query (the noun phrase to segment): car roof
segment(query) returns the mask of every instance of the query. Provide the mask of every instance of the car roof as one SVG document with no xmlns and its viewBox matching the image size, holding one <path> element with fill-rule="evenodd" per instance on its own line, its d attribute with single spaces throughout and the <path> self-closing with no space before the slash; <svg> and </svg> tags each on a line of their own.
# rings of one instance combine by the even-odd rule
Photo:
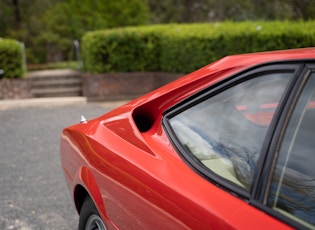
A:
<svg viewBox="0 0 315 230">
<path fill-rule="evenodd" d="M 228 56 L 217 61 L 207 66 L 209 68 L 214 66 L 217 68 L 223 68 L 229 66 L 229 67 L 234 66 L 246 66 L 248 67 L 268 62 L 275 61 L 286 61 L 290 60 L 311 59 L 315 59 L 315 46 L 310 48 L 305 48 L 295 49 L 283 50 L 273 51 L 261 52 L 245 54 L 240 54 Z"/>
</svg>

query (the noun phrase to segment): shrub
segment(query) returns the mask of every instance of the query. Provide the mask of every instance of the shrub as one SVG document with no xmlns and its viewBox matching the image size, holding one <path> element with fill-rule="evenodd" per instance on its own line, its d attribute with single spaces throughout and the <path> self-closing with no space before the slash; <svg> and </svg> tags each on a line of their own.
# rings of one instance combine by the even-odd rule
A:
<svg viewBox="0 0 315 230">
<path fill-rule="evenodd" d="M 154 31 L 150 32 L 149 27 L 117 29 L 92 32 L 85 35 L 82 40 L 82 56 L 85 70 L 92 73 L 113 72 L 150 71 L 159 70 L 159 36 Z"/>
<path fill-rule="evenodd" d="M 23 59 L 22 49 L 21 45 L 18 41 L 9 39 L 0 39 L 0 67 L 4 72 L 2 77 L 5 78 L 22 78 L 24 74 Z"/>
<path fill-rule="evenodd" d="M 234 22 L 191 24 L 174 24 L 136 27 L 98 31 L 88 33 L 83 37 L 82 44 L 82 54 L 85 70 L 92 73 L 113 72 L 148 71 L 161 71 L 183 73 L 191 72 L 209 63 L 225 56 L 234 54 L 256 52 L 273 50 L 297 48 L 315 46 L 315 21 L 306 21 L 294 22 L 284 21 L 264 22 Z"/>
</svg>

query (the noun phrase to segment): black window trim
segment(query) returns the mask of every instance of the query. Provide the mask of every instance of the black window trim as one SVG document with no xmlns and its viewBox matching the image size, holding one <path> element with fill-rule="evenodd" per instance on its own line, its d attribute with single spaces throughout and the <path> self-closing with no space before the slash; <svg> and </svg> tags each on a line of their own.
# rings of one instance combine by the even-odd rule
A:
<svg viewBox="0 0 315 230">
<path fill-rule="evenodd" d="M 280 213 L 267 206 L 267 200 L 271 182 L 277 159 L 282 142 L 288 125 L 291 117 L 293 113 L 300 95 L 302 92 L 308 80 L 312 73 L 315 73 L 315 65 L 314 61 L 307 61 L 303 66 L 298 75 L 295 82 L 292 86 L 291 93 L 289 93 L 287 101 L 284 104 L 283 112 L 279 118 L 278 124 L 275 128 L 273 136 L 270 142 L 269 150 L 266 153 L 268 157 L 266 159 L 266 164 L 268 167 L 264 166 L 262 173 L 267 176 L 262 180 L 260 180 L 260 191 L 257 192 L 253 198 L 250 203 L 261 210 L 297 229 L 308 229 L 307 227 Z"/>
<path fill-rule="evenodd" d="M 266 151 L 267 156 L 266 160 L 268 167 L 265 167 L 263 174 L 267 176 L 262 180 L 260 180 L 260 189 L 256 190 L 255 199 L 260 201 L 261 203 L 265 203 L 266 199 L 269 189 L 271 178 L 273 174 L 273 170 L 276 163 L 282 141 L 287 127 L 299 97 L 310 75 L 309 72 L 310 68 L 309 68 L 308 64 L 304 64 L 302 69 L 298 75 L 296 80 L 288 93 L 286 101 L 283 105 L 283 110 L 281 114 L 279 114 L 278 123 L 274 130 L 274 132 L 270 141 L 269 148 L 267 152 Z"/>
<path fill-rule="evenodd" d="M 170 108 L 163 114 L 162 124 L 174 147 L 185 162 L 197 173 L 214 184 L 234 195 L 249 202 L 253 200 L 253 196 L 251 195 L 258 193 L 256 188 L 260 183 L 256 183 L 257 178 L 260 179 L 263 168 L 265 168 L 265 160 L 261 163 L 262 159 L 259 159 L 259 163 L 257 164 L 258 174 L 254 176 L 254 182 L 252 191 L 247 191 L 224 178 L 212 173 L 196 160 L 195 161 L 180 143 L 173 131 L 168 121 L 168 120 L 182 111 L 207 99 L 223 91 L 249 79 L 256 75 L 260 75 L 265 72 L 270 73 L 277 71 L 289 72 L 293 72 L 298 76 L 297 72 L 301 69 L 304 62 L 301 60 L 293 61 L 279 61 L 266 63 L 252 67 L 240 72 L 201 91 Z M 296 76 L 292 78 L 292 79 L 284 93 L 285 97 L 282 100 L 280 108 L 278 108 L 276 114 L 279 114 L 283 107 L 282 105 L 294 84 L 296 80 Z M 273 124 L 271 124 L 268 133 L 270 130 L 274 131 L 280 116 L 278 115 L 273 120 Z M 269 132 L 263 146 L 266 146 L 266 142 L 269 143 L 271 139 Z M 262 154 L 265 159 L 267 148 L 262 150 Z"/>
<path fill-rule="evenodd" d="M 273 121 L 266 135 L 266 138 L 263 144 L 262 155 L 260 159 L 259 158 L 257 167 L 260 167 L 259 175 L 256 175 L 251 193 L 252 193 L 252 200 L 258 200 L 262 203 L 267 189 L 271 173 L 270 171 L 273 166 L 275 159 L 277 150 L 275 145 L 279 142 L 279 138 L 283 135 L 282 130 L 288 113 L 290 108 L 292 108 L 293 99 L 297 89 L 301 83 L 301 78 L 304 74 L 306 63 L 302 62 L 295 72 L 295 75 L 284 93 L 281 104 L 280 104 L 277 112 L 274 116 Z"/>
</svg>

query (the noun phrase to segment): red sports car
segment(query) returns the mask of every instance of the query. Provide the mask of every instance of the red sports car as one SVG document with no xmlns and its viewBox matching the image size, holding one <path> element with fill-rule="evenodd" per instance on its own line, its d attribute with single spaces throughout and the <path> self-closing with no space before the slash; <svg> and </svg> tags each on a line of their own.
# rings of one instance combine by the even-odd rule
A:
<svg viewBox="0 0 315 230">
<path fill-rule="evenodd" d="M 78 229 L 253 229 L 268 229 L 315 228 L 315 48 L 300 49 L 231 56 L 224 58 L 93 120 L 85 121 L 64 129 L 61 138 L 61 160 L 68 187 L 80 217 Z"/>
</svg>

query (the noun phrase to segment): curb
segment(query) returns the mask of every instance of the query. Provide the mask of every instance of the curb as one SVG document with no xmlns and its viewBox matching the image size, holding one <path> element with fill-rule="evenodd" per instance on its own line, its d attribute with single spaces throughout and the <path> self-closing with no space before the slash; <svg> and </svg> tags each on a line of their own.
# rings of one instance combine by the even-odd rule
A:
<svg viewBox="0 0 315 230">
<path fill-rule="evenodd" d="M 70 105 L 83 105 L 87 103 L 87 98 L 85 97 L 52 97 L 50 98 L 40 98 L 22 99 L 18 99 L 0 100 L 0 111 L 3 110 L 18 108 L 43 107 L 63 106 Z"/>
</svg>

